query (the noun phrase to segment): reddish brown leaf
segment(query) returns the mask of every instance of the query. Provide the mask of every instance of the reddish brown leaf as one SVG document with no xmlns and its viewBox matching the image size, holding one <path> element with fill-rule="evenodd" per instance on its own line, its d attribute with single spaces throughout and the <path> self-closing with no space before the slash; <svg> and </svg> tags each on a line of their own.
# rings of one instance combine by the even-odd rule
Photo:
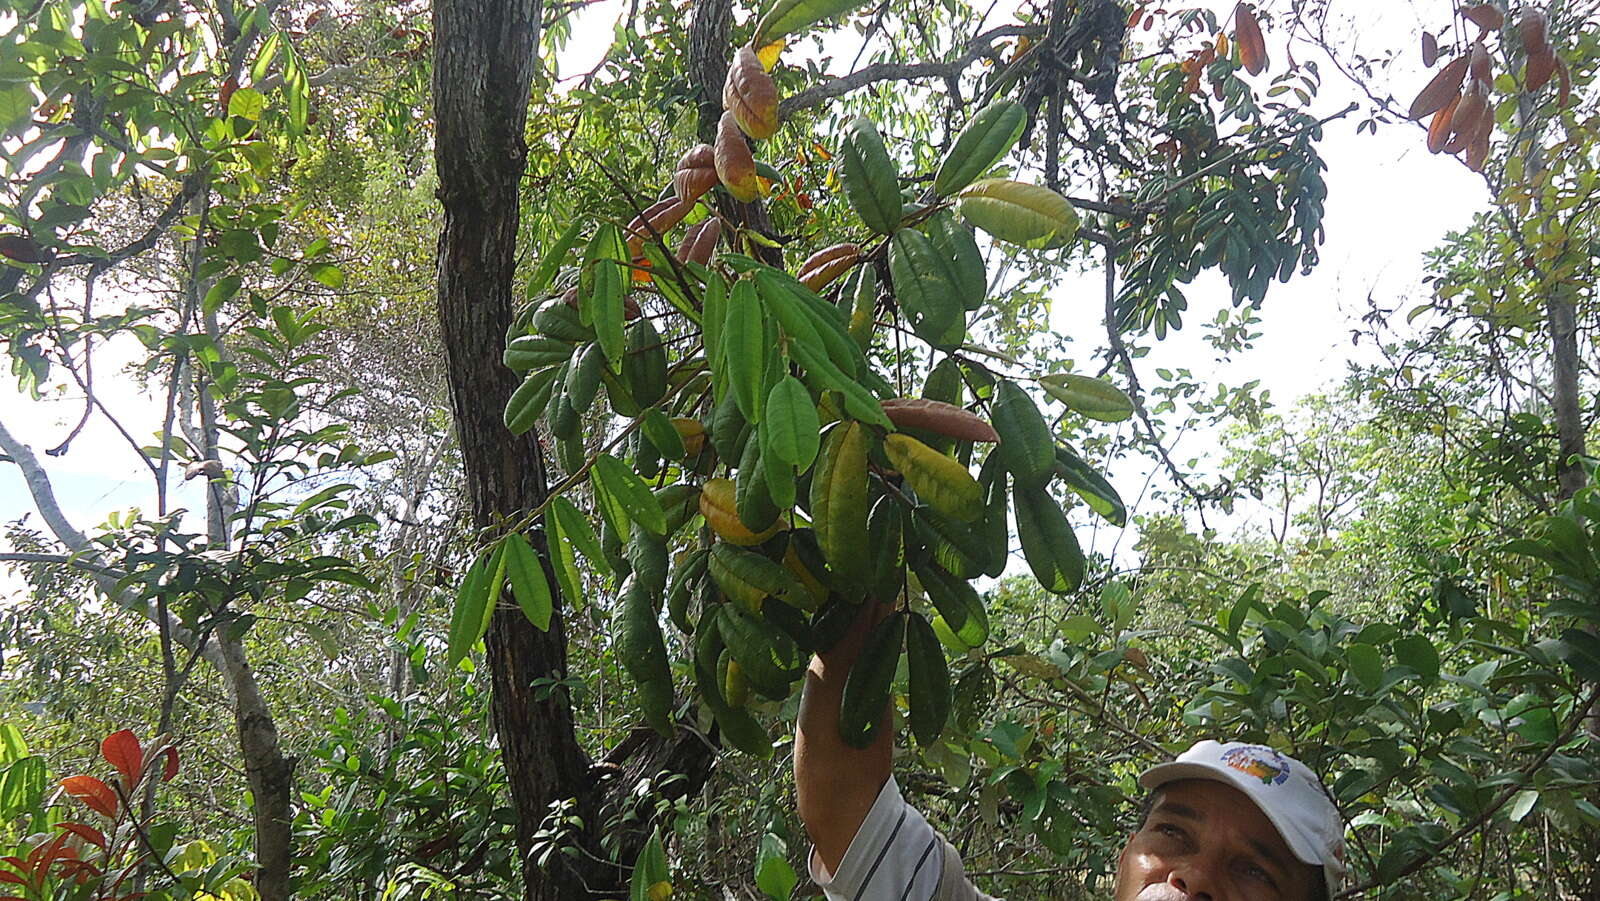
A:
<svg viewBox="0 0 1600 901">
<path fill-rule="evenodd" d="M 29 236 L 18 234 L 0 235 L 0 254 L 18 262 L 40 264 L 47 262 L 53 258 L 53 254 L 39 245 Z"/>
<path fill-rule="evenodd" d="M 1572 83 L 1569 68 L 1563 57 L 1557 55 L 1555 64 L 1559 85 L 1559 104 L 1563 109 L 1568 105 L 1571 95 Z"/>
<path fill-rule="evenodd" d="M 118 807 L 118 800 L 112 789 L 99 779 L 85 774 L 63 778 L 60 783 L 67 793 L 99 813 L 108 817 L 115 817 Z"/>
<path fill-rule="evenodd" d="M 1127 22 L 1127 29 L 1132 30 L 1138 25 L 1143 16 L 1148 3 L 1141 3 L 1134 9 Z"/>
<path fill-rule="evenodd" d="M 29 852 L 27 860 L 36 873 L 41 869 L 47 870 L 55 861 L 61 858 L 74 856 L 75 852 L 64 848 L 69 837 L 67 833 L 60 833 L 49 839 L 39 843 Z"/>
<path fill-rule="evenodd" d="M 771 137 L 778 129 L 778 93 L 774 81 L 762 65 L 756 53 L 750 47 L 742 47 L 737 51 L 726 76 L 723 92 L 723 106 L 732 113 L 740 129 L 753 138 L 760 140 Z"/>
<path fill-rule="evenodd" d="M 1432 114 L 1445 107 L 1454 97 L 1458 96 L 1471 59 L 1465 53 L 1448 64 L 1436 74 L 1415 98 L 1408 111 L 1408 117 L 1414 120 Z"/>
<path fill-rule="evenodd" d="M 1422 39 L 1422 57 L 1425 67 L 1432 68 L 1436 62 L 1439 54 L 1439 48 L 1437 38 L 1430 32 L 1424 32 Z"/>
<path fill-rule="evenodd" d="M 896 398 L 881 402 L 884 412 L 897 428 L 921 429 L 958 440 L 985 442 L 999 442 L 999 435 L 986 420 L 958 406 L 925 398 Z"/>
<path fill-rule="evenodd" d="M 28 885 L 28 883 L 25 878 L 9 870 L 0 869 L 0 883 Z"/>
<path fill-rule="evenodd" d="M 87 842 L 103 849 L 107 848 L 107 841 L 103 833 L 99 830 L 86 824 L 74 822 L 63 822 L 56 824 L 57 827 L 73 834 Z"/>
<path fill-rule="evenodd" d="M 224 81 L 219 90 L 218 100 L 220 108 L 225 115 L 227 112 L 231 98 L 238 88 L 239 84 L 236 78 L 230 76 Z"/>
<path fill-rule="evenodd" d="M 689 228 L 686 233 L 677 255 L 680 262 L 693 262 L 703 265 L 708 265 L 721 234 L 722 226 L 721 220 L 715 217 L 710 217 L 698 224 Z"/>
<path fill-rule="evenodd" d="M 1466 149 L 1465 163 L 1468 168 L 1475 172 L 1482 172 L 1490 152 L 1490 135 L 1492 129 L 1480 131 L 1480 137 L 1472 141 Z"/>
<path fill-rule="evenodd" d="M 1450 100 L 1444 108 L 1435 112 L 1434 117 L 1428 130 L 1427 146 L 1430 153 L 1440 153 L 1446 145 L 1450 136 L 1453 117 L 1459 103 L 1460 97 L 1459 93 Z"/>
<path fill-rule="evenodd" d="M 178 774 L 180 763 L 179 755 L 175 747 L 168 746 L 164 752 L 164 759 L 162 778 L 162 782 L 168 782 Z"/>
<path fill-rule="evenodd" d="M 796 277 L 813 291 L 819 291 L 856 264 L 860 258 L 860 246 L 846 241 L 815 252 L 801 264 Z"/>
<path fill-rule="evenodd" d="M 1451 138 L 1444 148 L 1447 153 L 1457 153 L 1474 139 L 1484 119 L 1488 119 L 1492 125 L 1493 114 L 1489 105 L 1487 89 L 1480 82 L 1472 81 L 1462 95 L 1452 117 L 1451 126 Z"/>
<path fill-rule="evenodd" d="M 1472 45 L 1470 53 L 1470 70 L 1471 78 L 1486 85 L 1491 84 L 1493 79 L 1492 58 L 1486 47 L 1481 40 Z"/>
<path fill-rule="evenodd" d="M 708 144 L 699 144 L 685 152 L 678 162 L 673 181 L 676 196 L 683 201 L 692 203 L 717 184 L 713 147 Z"/>
<path fill-rule="evenodd" d="M 738 201 L 749 202 L 756 200 L 759 195 L 759 189 L 753 156 L 744 135 L 731 111 L 725 111 L 719 121 L 714 148 L 714 161 L 717 175 L 723 185 Z"/>
<path fill-rule="evenodd" d="M 1258 21 L 1248 5 L 1241 2 L 1235 8 L 1235 43 L 1239 46 L 1241 63 L 1251 75 L 1260 74 L 1269 63 L 1265 42 Z"/>
<path fill-rule="evenodd" d="M 1541 52 L 1529 55 L 1525 68 L 1524 79 L 1525 89 L 1530 92 L 1537 92 L 1548 83 L 1556 69 L 1556 55 L 1547 47 Z"/>
<path fill-rule="evenodd" d="M 137 738 L 130 730 L 124 729 L 110 734 L 103 739 L 101 747 L 103 758 L 122 774 L 124 787 L 131 792 L 139 780 L 143 762 L 143 751 Z"/>
<path fill-rule="evenodd" d="M 645 242 L 665 235 L 678 225 L 693 207 L 693 202 L 684 202 L 675 196 L 656 202 L 629 223 L 625 230 L 627 245 L 632 256 L 637 257 L 641 252 Z"/>
<path fill-rule="evenodd" d="M 1498 8 L 1490 3 L 1482 3 L 1461 10 L 1461 14 L 1470 21 L 1482 28 L 1485 32 L 1499 30 L 1504 24 L 1504 16 Z"/>
<path fill-rule="evenodd" d="M 1544 10 L 1536 6 L 1529 5 L 1523 7 L 1520 12 L 1518 27 L 1524 52 L 1530 57 L 1542 54 L 1550 50 L 1548 35 L 1548 18 Z"/>
</svg>

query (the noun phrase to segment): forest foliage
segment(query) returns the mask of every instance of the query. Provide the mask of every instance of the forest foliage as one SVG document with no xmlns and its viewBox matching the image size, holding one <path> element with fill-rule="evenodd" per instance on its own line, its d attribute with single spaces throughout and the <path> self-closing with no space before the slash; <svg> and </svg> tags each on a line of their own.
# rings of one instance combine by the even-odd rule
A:
<svg viewBox="0 0 1600 901">
<path fill-rule="evenodd" d="M 27 491 L 0 558 L 19 586 L 0 613 L 0 885 L 19 898 L 812 898 L 788 763 L 803 669 L 868 599 L 894 603 L 846 690 L 840 735 L 864 746 L 892 707 L 899 781 L 997 897 L 1102 897 L 1138 803 L 1137 772 L 1206 736 L 1282 747 L 1321 774 L 1347 823 L 1353 878 L 1340 897 L 1554 899 L 1600 897 L 1600 497 L 1592 486 L 1599 38 L 1594 2 L 1414 4 L 1422 29 L 1376 58 L 1340 46 L 1345 11 L 1329 0 L 1196 7 L 1062 0 L 990 10 L 960 2 L 632 3 L 593 72 L 556 77 L 586 4 L 436 0 L 434 5 L 60 0 L 5 4 L 0 59 L 0 328 L 18 395 L 73 404 L 65 429 L 11 413 L 0 419 L 0 461 Z M 1262 340 L 1257 313 L 1321 262 L 1329 128 L 1398 131 L 1483 180 L 1483 209 L 1419 262 L 1415 296 L 1377 298 L 1354 330 L 1380 353 L 1310 397 L 1276 406 L 1269 383 L 1207 384 L 1144 362 L 1176 329 L 1206 329 L 1209 350 L 1235 358 Z M 141 468 L 149 501 L 95 523 L 73 521 L 56 460 L 92 438 Z M 1053 306 L 1087 283 L 1099 291 L 1066 335 Z M 1215 436 L 1205 460 L 1177 459 L 1173 441 L 1191 430 Z M 511 57 L 469 85 L 458 52 Z M 1320 98 L 1332 78 L 1361 99 L 1341 111 Z M 1425 81 L 1395 77 L 1420 54 Z"/>
</svg>

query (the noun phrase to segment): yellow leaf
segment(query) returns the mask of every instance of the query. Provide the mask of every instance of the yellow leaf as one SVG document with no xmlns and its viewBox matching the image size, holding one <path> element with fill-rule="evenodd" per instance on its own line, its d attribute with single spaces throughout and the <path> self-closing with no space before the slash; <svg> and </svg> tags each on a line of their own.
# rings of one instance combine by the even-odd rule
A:
<svg viewBox="0 0 1600 901">
<path fill-rule="evenodd" d="M 771 72 L 787 42 L 782 39 L 778 39 L 760 48 L 756 52 L 759 60 L 766 71 Z"/>
</svg>

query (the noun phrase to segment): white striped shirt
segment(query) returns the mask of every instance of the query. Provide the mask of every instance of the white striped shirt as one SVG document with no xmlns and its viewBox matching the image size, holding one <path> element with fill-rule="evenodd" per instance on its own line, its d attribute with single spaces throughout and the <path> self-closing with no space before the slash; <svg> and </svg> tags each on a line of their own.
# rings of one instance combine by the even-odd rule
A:
<svg viewBox="0 0 1600 901">
<path fill-rule="evenodd" d="M 824 891 L 828 901 L 997 901 L 980 893 L 967 880 L 957 851 L 915 810 L 904 801 L 892 776 L 886 783 L 848 847 L 836 873 L 830 875 L 812 850 L 809 860 L 810 876 Z"/>
</svg>

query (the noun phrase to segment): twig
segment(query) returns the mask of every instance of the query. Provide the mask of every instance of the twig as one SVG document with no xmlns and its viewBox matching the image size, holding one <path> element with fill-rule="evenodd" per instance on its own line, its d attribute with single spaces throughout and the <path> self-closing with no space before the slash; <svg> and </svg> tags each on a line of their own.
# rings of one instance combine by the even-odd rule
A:
<svg viewBox="0 0 1600 901">
<path fill-rule="evenodd" d="M 955 77 L 973 63 L 993 50 L 994 41 L 1000 37 L 1037 34 L 1043 30 L 1037 27 L 1009 25 L 999 27 L 974 37 L 966 52 L 952 60 L 939 62 L 897 63 L 872 64 L 846 75 L 823 80 L 779 103 L 779 117 L 783 118 L 875 83 L 887 81 L 905 81 L 931 78 L 948 79 Z"/>
</svg>

